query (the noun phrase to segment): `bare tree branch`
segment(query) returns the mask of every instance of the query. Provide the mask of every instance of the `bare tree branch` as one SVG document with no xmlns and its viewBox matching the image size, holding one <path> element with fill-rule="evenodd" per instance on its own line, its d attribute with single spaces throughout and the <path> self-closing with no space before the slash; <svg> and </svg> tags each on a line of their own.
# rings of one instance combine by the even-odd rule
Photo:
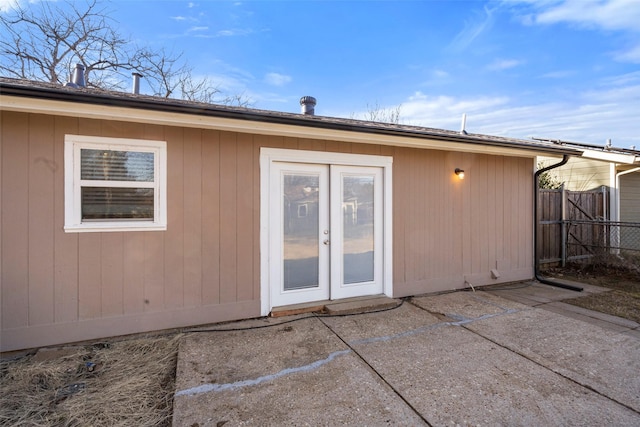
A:
<svg viewBox="0 0 640 427">
<path fill-rule="evenodd" d="M 401 104 L 393 108 L 384 108 L 379 105 L 377 101 L 374 105 L 367 104 L 367 109 L 366 113 L 362 114 L 362 117 L 355 117 L 358 116 L 354 113 L 351 114 L 350 118 L 354 119 L 358 118 L 362 118 L 364 120 L 381 123 L 386 123 L 399 124 L 401 115 Z"/>
<path fill-rule="evenodd" d="M 61 84 L 68 81 L 75 63 L 82 63 L 85 67 L 85 81 L 88 86 L 109 90 L 127 90 L 132 72 L 142 73 L 151 89 L 152 95 L 226 104 L 247 105 L 248 101 L 241 95 L 225 97 L 209 78 L 195 78 L 191 69 L 179 54 L 134 45 L 129 38 L 122 36 L 117 30 L 115 21 L 109 17 L 112 13 L 98 0 L 79 1 L 67 0 L 63 3 L 41 2 L 24 6 L 19 2 L 11 12 L 0 14 L 0 75 Z"/>
</svg>

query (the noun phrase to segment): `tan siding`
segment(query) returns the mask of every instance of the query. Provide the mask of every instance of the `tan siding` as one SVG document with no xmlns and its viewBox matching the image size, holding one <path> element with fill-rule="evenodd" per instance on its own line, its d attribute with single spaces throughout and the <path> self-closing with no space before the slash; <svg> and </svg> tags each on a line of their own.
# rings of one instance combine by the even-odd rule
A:
<svg viewBox="0 0 640 427">
<path fill-rule="evenodd" d="M 253 176 L 254 172 L 253 165 L 253 155 L 254 149 L 252 135 L 244 134 L 239 134 L 237 140 L 236 195 L 236 214 L 237 218 L 236 233 L 237 244 L 236 265 L 237 301 L 244 301 L 253 299 L 253 260 L 254 256 L 253 233 L 253 217 L 254 202 L 253 193 L 254 187 Z"/>
<path fill-rule="evenodd" d="M 405 272 L 406 263 L 405 248 L 405 232 L 404 221 L 406 216 L 402 210 L 408 207 L 409 193 L 406 189 L 408 185 L 408 174 L 401 174 L 397 172 L 399 168 L 407 167 L 408 159 L 408 152 L 397 149 L 394 149 L 394 163 L 393 168 L 394 172 L 393 181 L 393 243 L 393 277 L 394 283 L 402 283 L 406 281 Z"/>
<path fill-rule="evenodd" d="M 78 253 L 78 315 L 81 320 L 91 319 L 100 317 L 102 312 L 101 271 L 102 248 L 101 241 L 102 235 L 94 233 L 80 233 L 78 237 L 79 252 Z M 79 134 L 102 136 L 102 122 L 98 120 L 86 119 L 80 119 L 78 128 Z"/>
<path fill-rule="evenodd" d="M 123 305 L 124 305 L 123 284 L 124 265 L 123 252 L 123 233 L 104 233 L 101 237 L 101 257 L 100 261 L 101 277 L 101 317 L 109 317 L 124 314 Z"/>
<path fill-rule="evenodd" d="M 54 154 L 55 169 L 54 190 L 54 246 L 53 250 L 54 264 L 54 283 L 55 289 L 54 294 L 55 302 L 54 306 L 55 322 L 69 322 L 78 320 L 78 233 L 64 233 L 64 182 L 62 178 L 64 171 L 64 134 L 78 134 L 78 119 L 65 117 L 55 117 Z"/>
<path fill-rule="evenodd" d="M 351 153 L 352 151 L 352 144 L 347 142 L 333 141 L 327 141 L 325 146 L 326 150 L 327 151 L 345 153 Z"/>
<path fill-rule="evenodd" d="M 165 237 L 165 232 L 144 232 L 140 234 L 144 240 L 144 259 L 143 263 L 144 277 L 144 306 L 145 312 L 153 312 L 163 310 L 165 302 L 165 264 L 164 260 L 165 252 L 165 244 L 172 244 Z M 143 137 L 146 139 L 157 140 L 164 140 L 168 139 L 165 133 L 165 127 L 154 125 L 144 125 Z"/>
<path fill-rule="evenodd" d="M 29 253 L 29 325 L 47 324 L 54 322 L 54 254 L 53 225 L 54 193 L 53 189 L 54 179 L 54 148 L 52 144 L 54 127 L 54 120 L 53 116 L 37 115 L 32 115 L 29 122 L 29 163 L 28 167 L 29 199 L 28 223 L 29 233 L 28 249 Z"/>
<path fill-rule="evenodd" d="M 164 235 L 165 239 L 164 254 L 164 278 L 165 282 L 164 297 L 164 308 L 173 309 L 183 307 L 184 303 L 184 188 L 185 167 L 184 162 L 184 128 L 166 128 L 165 133 L 167 145 L 167 229 Z"/>
<path fill-rule="evenodd" d="M 497 242 L 496 235 L 497 226 L 496 219 L 496 214 L 498 209 L 497 204 L 498 192 L 496 188 L 496 178 L 497 158 L 494 156 L 487 156 L 487 186 L 486 203 L 487 207 L 486 230 L 489 237 Z M 484 252 L 483 265 L 486 265 L 495 267 L 498 259 L 497 248 L 498 245 L 489 245 Z"/>
<path fill-rule="evenodd" d="M 465 287 L 465 280 L 475 286 L 498 282 L 491 277 L 491 270 L 498 268 L 501 275 L 500 281 L 530 278 L 532 274 L 532 186 L 533 160 L 474 154 L 462 154 L 397 148 L 394 157 L 394 248 L 403 241 L 404 256 L 398 256 L 399 250 L 394 250 L 394 291 L 398 296 Z M 465 169 L 465 180 L 458 179 L 453 172 L 456 167 Z"/>
<path fill-rule="evenodd" d="M 101 273 L 102 267 L 102 235 L 93 233 L 81 233 L 79 236 L 78 267 L 78 277 L 79 287 L 78 291 L 79 319 L 85 320 L 88 319 L 100 318 L 102 311 Z"/>
<path fill-rule="evenodd" d="M 221 181 L 220 190 L 220 243 L 221 247 L 220 258 L 220 303 L 226 303 L 235 301 L 237 296 L 237 223 L 236 201 L 237 193 L 236 181 L 237 165 L 237 156 L 236 133 L 221 132 L 220 139 L 220 177 Z"/>
<path fill-rule="evenodd" d="M 620 176 L 620 220 L 624 222 L 635 222 L 640 223 L 640 172 L 635 172 Z"/>
<path fill-rule="evenodd" d="M 461 198 L 456 206 L 451 207 L 455 210 L 460 210 L 462 217 L 462 233 L 459 237 L 461 241 L 462 255 L 462 270 L 457 273 L 463 278 L 465 273 L 470 276 L 473 272 L 472 254 L 473 253 L 469 237 L 472 232 L 473 222 L 473 218 L 475 211 L 468 202 L 471 200 L 472 190 L 474 186 L 473 182 L 476 181 L 476 173 L 472 161 L 475 155 L 467 154 L 462 154 L 462 169 L 466 171 L 465 179 L 459 182 L 459 190 L 461 193 Z M 469 277 L 468 279 L 472 282 L 476 281 Z"/>
<path fill-rule="evenodd" d="M 202 131 L 193 129 L 186 129 L 184 141 L 184 213 L 183 217 L 184 225 L 184 304 L 186 308 L 202 305 Z"/>
<path fill-rule="evenodd" d="M 265 136 L 255 135 L 253 139 L 252 156 L 253 159 L 252 164 L 253 175 L 252 188 L 252 225 L 253 231 L 252 246 L 253 262 L 252 269 L 253 275 L 252 280 L 253 286 L 252 285 L 253 299 L 259 300 L 261 295 L 260 282 L 261 277 L 260 266 L 261 261 L 260 256 L 260 217 L 261 213 L 260 204 L 260 147 L 269 144 L 270 138 Z"/>
<path fill-rule="evenodd" d="M 28 281 L 29 277 L 28 226 L 28 172 L 29 156 L 28 131 L 29 127 L 28 116 L 21 114 L 9 112 L 2 112 L 2 183 L 3 187 L 0 195 L 2 199 L 2 283 L 2 328 L 14 328 L 28 325 L 29 319 L 29 311 L 28 307 L 29 297 Z"/>
<path fill-rule="evenodd" d="M 2 113 L 1 181 L 2 233 L 2 310 L 3 346 L 15 348 L 197 324 L 259 315 L 260 277 L 260 146 L 393 156 L 393 241 L 384 243 L 393 246 L 394 292 L 399 296 L 465 287 L 465 278 L 474 284 L 494 283 L 489 271 L 499 265 L 503 280 L 524 278 L 532 272 L 531 180 L 533 161 L 528 159 L 303 139 L 94 120 Z M 168 149 L 168 227 L 166 232 L 64 233 L 64 134 L 74 134 L 166 140 Z M 468 176 L 461 182 L 452 172 L 457 167 L 464 168 Z"/>
<path fill-rule="evenodd" d="M 204 304 L 217 304 L 220 300 L 220 199 L 220 133 L 216 131 L 204 130 L 203 137 L 202 155 L 203 159 L 202 180 L 203 185 L 202 202 L 202 245 L 203 267 L 202 276 L 203 283 L 202 296 Z"/>
<path fill-rule="evenodd" d="M 313 139 L 308 139 L 302 138 L 298 140 L 298 148 L 304 150 L 321 151 L 325 151 L 326 143 L 325 141 L 321 141 Z"/>
<path fill-rule="evenodd" d="M 145 309 L 145 271 L 144 267 L 145 263 L 145 235 L 141 232 L 135 232 L 133 233 L 123 233 L 123 313 L 129 315 L 143 313 Z"/>
</svg>

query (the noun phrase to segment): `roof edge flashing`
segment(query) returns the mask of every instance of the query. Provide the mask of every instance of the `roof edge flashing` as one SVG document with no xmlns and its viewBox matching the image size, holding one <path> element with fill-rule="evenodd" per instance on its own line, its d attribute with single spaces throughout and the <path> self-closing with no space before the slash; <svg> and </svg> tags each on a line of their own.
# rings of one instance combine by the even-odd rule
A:
<svg viewBox="0 0 640 427">
<path fill-rule="evenodd" d="M 425 138 L 466 144 L 499 147 L 556 155 L 565 155 L 580 156 L 583 150 L 553 144 L 479 134 L 461 134 L 457 132 L 424 127 L 380 123 L 349 119 L 334 118 L 325 116 L 305 115 L 254 109 L 243 107 L 233 107 L 138 95 L 128 93 L 98 92 L 94 90 L 74 89 L 59 87 L 29 86 L 8 83 L 0 80 L 0 87 L 4 97 L 12 96 L 71 103 L 98 105 L 102 107 L 115 107 L 141 109 L 150 111 L 214 117 L 230 119 L 335 130 L 421 139 Z M 4 107 L 6 103 L 2 102 L 0 106 Z"/>
</svg>

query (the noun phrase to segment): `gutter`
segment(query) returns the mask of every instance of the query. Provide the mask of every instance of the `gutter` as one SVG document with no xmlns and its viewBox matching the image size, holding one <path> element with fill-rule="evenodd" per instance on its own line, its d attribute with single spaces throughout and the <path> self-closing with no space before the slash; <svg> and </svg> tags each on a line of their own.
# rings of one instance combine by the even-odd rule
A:
<svg viewBox="0 0 640 427">
<path fill-rule="evenodd" d="M 534 273 L 535 279 L 541 283 L 561 288 L 579 292 L 584 291 L 582 287 L 575 286 L 553 280 L 542 276 L 540 272 L 539 262 L 540 260 L 538 248 L 538 234 L 539 222 L 538 218 L 539 206 L 538 196 L 539 192 L 539 178 L 541 174 L 547 171 L 561 166 L 567 163 L 569 159 L 569 155 L 565 154 L 561 162 L 548 166 L 535 172 L 534 177 Z"/>
<path fill-rule="evenodd" d="M 397 136 L 421 139 L 428 138 L 435 140 L 525 150 L 539 153 L 580 155 L 580 151 L 574 148 L 558 146 L 547 147 L 535 142 L 528 144 L 466 134 L 442 133 L 423 128 L 389 124 L 384 125 L 368 122 L 358 122 L 328 117 L 303 115 L 251 109 L 239 107 L 222 107 L 210 104 L 190 103 L 178 100 L 126 94 L 122 93 L 95 93 L 82 89 L 55 88 L 9 84 L 0 81 L 0 90 L 3 95 L 46 100 L 81 103 L 94 105 L 133 108 L 152 111 L 213 117 L 284 125 L 381 135 Z"/>
</svg>

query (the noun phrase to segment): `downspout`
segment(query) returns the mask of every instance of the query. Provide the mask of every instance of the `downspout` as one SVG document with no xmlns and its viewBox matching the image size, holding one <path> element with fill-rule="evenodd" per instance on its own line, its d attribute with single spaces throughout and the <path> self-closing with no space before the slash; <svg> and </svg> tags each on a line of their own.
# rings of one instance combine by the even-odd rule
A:
<svg viewBox="0 0 640 427">
<path fill-rule="evenodd" d="M 561 283 L 541 276 L 539 264 L 538 237 L 539 219 L 538 221 L 539 203 L 538 199 L 539 189 L 539 178 L 541 174 L 547 171 L 561 166 L 567 163 L 570 156 L 565 154 L 561 162 L 548 166 L 535 172 L 534 177 L 534 273 L 535 279 L 541 283 L 557 287 L 571 290 L 581 292 L 584 288 Z"/>
</svg>

